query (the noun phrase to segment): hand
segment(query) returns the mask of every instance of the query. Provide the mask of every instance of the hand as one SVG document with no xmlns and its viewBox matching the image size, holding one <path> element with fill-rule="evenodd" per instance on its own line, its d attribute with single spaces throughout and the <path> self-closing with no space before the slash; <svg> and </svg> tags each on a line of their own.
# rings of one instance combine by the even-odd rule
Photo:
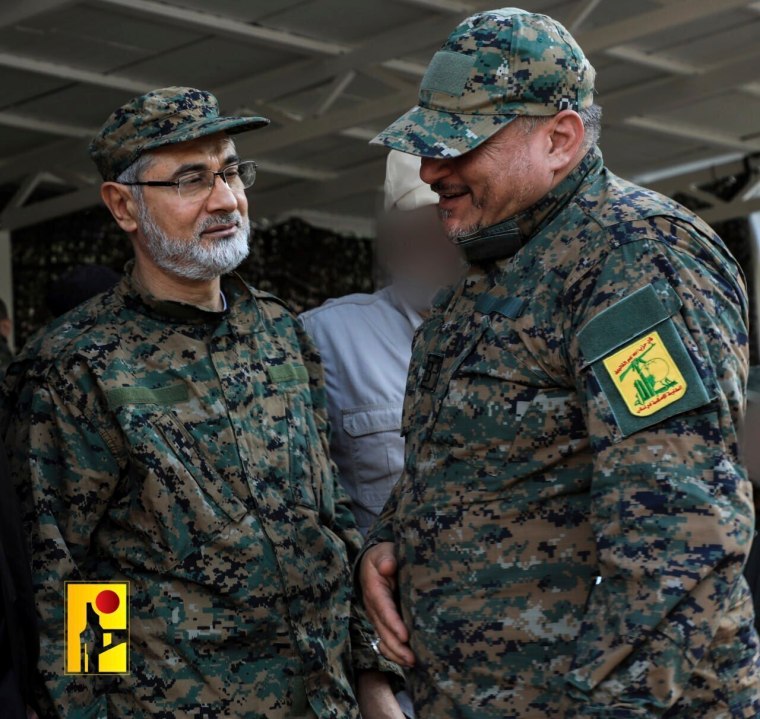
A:
<svg viewBox="0 0 760 719">
<path fill-rule="evenodd" d="M 385 657 L 403 666 L 413 666 L 415 659 L 414 655 L 408 646 L 409 633 L 398 611 L 394 597 L 396 586 L 397 563 L 395 558 L 393 543 L 383 542 L 369 549 L 362 558 L 359 577 L 365 606 L 369 617 L 381 641 L 378 648 Z"/>
<path fill-rule="evenodd" d="M 34 709 L 27 705 L 26 709 L 27 719 L 39 719 L 38 715 L 37 714 Z"/>
<path fill-rule="evenodd" d="M 395 697 L 385 674 L 378 671 L 364 671 L 359 674 L 357 682 L 357 697 L 362 719 L 406 719 Z"/>
</svg>

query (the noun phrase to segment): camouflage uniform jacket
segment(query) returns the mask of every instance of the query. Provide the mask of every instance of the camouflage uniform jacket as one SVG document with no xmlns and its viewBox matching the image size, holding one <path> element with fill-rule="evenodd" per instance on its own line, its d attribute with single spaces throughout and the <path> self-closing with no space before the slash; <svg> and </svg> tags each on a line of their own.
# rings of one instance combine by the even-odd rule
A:
<svg viewBox="0 0 760 719">
<path fill-rule="evenodd" d="M 403 420 L 407 443 L 405 471 L 365 545 L 394 541 L 399 560 L 400 604 L 418 661 L 409 678 L 413 699 L 420 718 L 733 717 L 760 717 L 760 678 L 751 599 L 741 573 L 754 531 L 750 486 L 738 459 L 736 428 L 743 413 L 748 362 L 747 301 L 741 272 L 717 236 L 695 216 L 672 201 L 617 178 L 605 169 L 598 150 L 592 150 L 570 176 L 535 206 L 515 219 L 524 243 L 513 256 L 475 265 L 453 293 L 442 299 L 415 338 Z M 626 368 L 627 390 L 627 401 L 616 384 Z"/>
<path fill-rule="evenodd" d="M 362 541 L 328 458 L 325 394 L 319 357 L 296 319 L 274 297 L 251 290 L 235 275 L 222 280 L 229 308 L 221 314 L 174 302 L 160 302 L 139 291 L 131 278 L 67 315 L 29 345 L 7 376 L 0 422 L 18 483 L 30 536 L 37 603 L 43 636 L 40 666 L 47 690 L 61 717 L 258 717 L 269 719 L 294 716 L 359 718 L 350 680 L 352 667 L 373 667 L 377 661 L 358 622 L 353 649 L 349 643 L 350 565 Z M 131 675 L 91 677 L 63 675 L 64 580 L 130 580 Z"/>
<path fill-rule="evenodd" d="M 7 368 L 13 359 L 13 355 L 6 337 L 0 336 L 0 379 L 1 381 Z"/>
</svg>

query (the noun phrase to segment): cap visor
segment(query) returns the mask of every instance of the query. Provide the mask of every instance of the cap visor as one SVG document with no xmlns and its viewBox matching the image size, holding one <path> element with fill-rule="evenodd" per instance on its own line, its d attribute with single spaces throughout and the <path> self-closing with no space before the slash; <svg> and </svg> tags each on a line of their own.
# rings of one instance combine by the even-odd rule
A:
<svg viewBox="0 0 760 719">
<path fill-rule="evenodd" d="M 153 149 L 167 145 L 179 143 L 222 132 L 230 134 L 236 134 L 264 127 L 271 122 L 266 118 L 255 116 L 251 117 L 224 117 L 209 119 L 205 118 L 182 126 L 175 131 L 155 138 L 144 145 L 142 150 Z"/>
<path fill-rule="evenodd" d="M 378 144 L 416 156 L 436 158 L 455 157 L 471 151 L 513 120 L 515 115 L 460 114 L 430 109 L 418 105 L 408 111 L 375 137 L 370 144 Z"/>
</svg>

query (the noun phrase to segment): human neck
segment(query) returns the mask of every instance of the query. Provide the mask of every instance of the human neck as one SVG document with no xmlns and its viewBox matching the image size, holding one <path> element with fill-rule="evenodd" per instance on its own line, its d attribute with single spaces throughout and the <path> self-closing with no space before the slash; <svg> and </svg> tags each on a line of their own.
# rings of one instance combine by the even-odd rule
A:
<svg viewBox="0 0 760 719">
<path fill-rule="evenodd" d="M 165 300 L 189 304 L 216 312 L 222 311 L 223 307 L 221 292 L 220 278 L 216 277 L 209 280 L 191 280 L 168 274 L 147 259 L 136 253 L 133 277 L 138 284 L 154 297 L 159 300 Z"/>
</svg>

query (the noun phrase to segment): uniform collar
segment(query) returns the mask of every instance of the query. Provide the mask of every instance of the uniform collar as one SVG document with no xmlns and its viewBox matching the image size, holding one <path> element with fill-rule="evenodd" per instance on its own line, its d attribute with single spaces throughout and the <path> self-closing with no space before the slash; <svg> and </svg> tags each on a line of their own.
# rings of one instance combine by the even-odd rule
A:
<svg viewBox="0 0 760 719">
<path fill-rule="evenodd" d="M 125 278 L 121 281 L 126 303 L 135 303 L 135 308 L 157 319 L 172 320 L 190 324 L 196 324 L 215 323 L 230 314 L 238 304 L 251 296 L 249 288 L 237 273 L 226 275 L 221 278 L 221 286 L 226 302 L 225 308 L 221 311 L 214 311 L 194 304 L 176 301 L 158 299 L 143 287 L 136 279 L 133 274 L 134 266 L 134 260 L 130 260 L 125 267 Z"/>
<path fill-rule="evenodd" d="M 563 181 L 527 210 L 506 220 L 463 237 L 458 243 L 470 263 L 488 262 L 511 257 L 556 216 L 572 199 L 587 176 L 599 174 L 603 167 L 603 160 L 600 150 L 595 146 L 584 157 L 578 165 Z"/>
</svg>

